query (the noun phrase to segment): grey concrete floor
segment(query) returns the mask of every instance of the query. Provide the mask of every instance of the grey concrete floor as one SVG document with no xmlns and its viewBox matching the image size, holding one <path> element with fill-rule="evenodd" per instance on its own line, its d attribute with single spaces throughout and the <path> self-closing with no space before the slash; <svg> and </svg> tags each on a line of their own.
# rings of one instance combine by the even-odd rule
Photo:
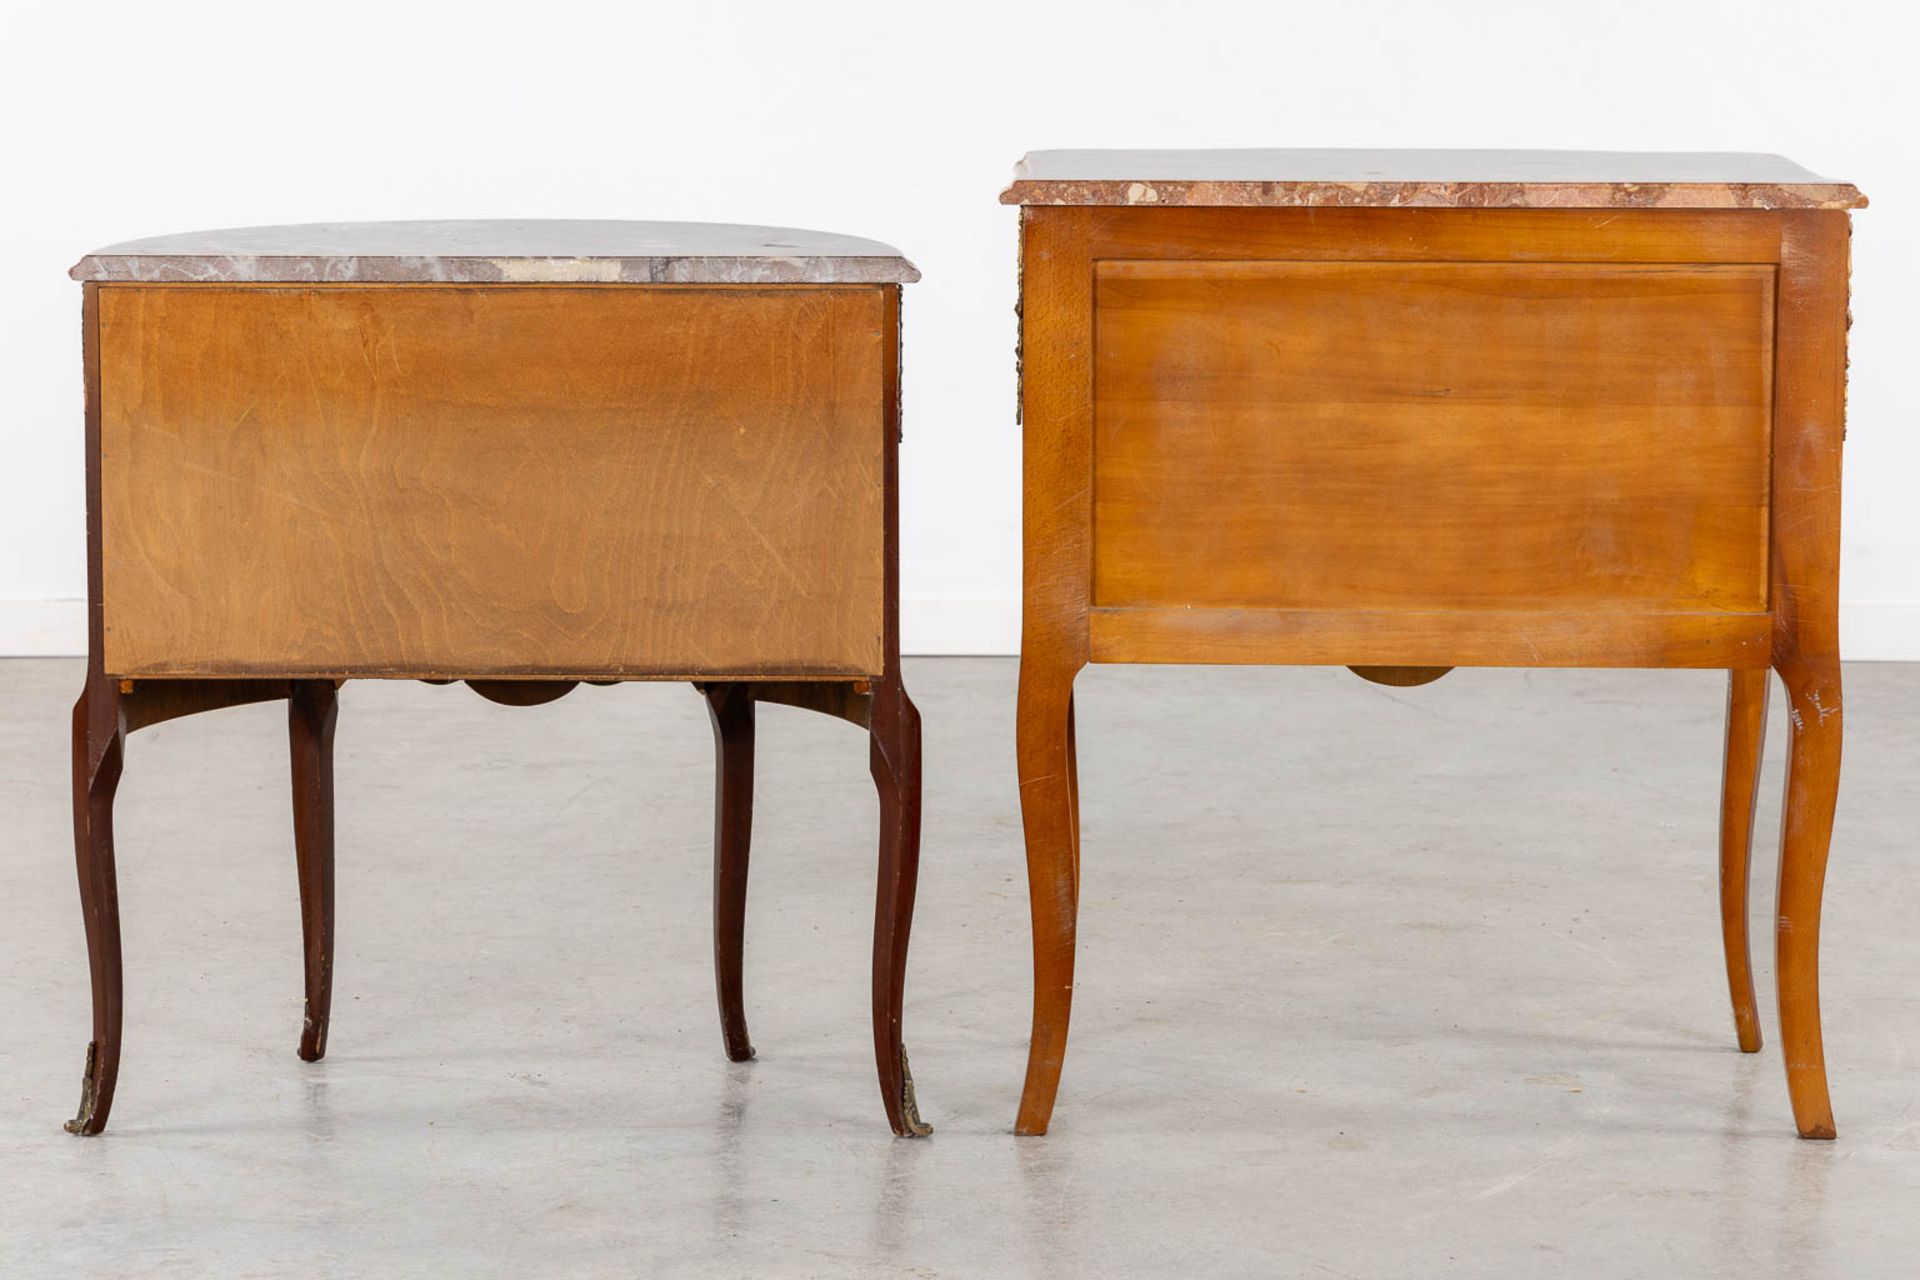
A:
<svg viewBox="0 0 1920 1280">
<path fill-rule="evenodd" d="M 127 978 L 126 1058 L 109 1134 L 70 1138 L 88 1023 L 84 953 L 69 851 L 65 724 L 79 663 L 0 662 L 0 1276 L 1846 1276 L 1912 1276 L 1920 1266 L 1920 1008 L 1912 833 L 1920 823 L 1920 666 L 1850 667 L 1847 761 L 1825 920 L 1827 1036 L 1840 1141 L 1794 1139 L 1767 994 L 1763 1053 L 1736 1052 L 1718 953 L 1713 846 L 1724 678 L 1716 673 L 1460 672 L 1424 690 L 1385 690 L 1329 670 L 1093 668 L 1080 682 L 1085 879 L 1076 1020 L 1053 1134 L 1010 1136 L 1025 1050 L 1028 929 L 1012 757 L 1013 661 L 919 660 L 907 669 L 928 729 L 925 844 L 906 1028 L 931 1141 L 890 1138 L 872 1075 L 865 1003 L 875 808 L 860 733 L 798 710 L 763 708 L 747 977 L 757 1062 L 723 1060 L 707 969 L 711 743 L 702 704 L 685 686 L 585 689 L 542 709 L 500 709 L 458 688 L 357 683 L 344 690 L 339 735 L 339 971 L 329 1059 L 297 1062 L 300 969 L 281 708 L 241 708 L 145 730 L 131 740 L 118 817 Z M 1763 802 L 1754 917 L 1766 935 L 1782 740 L 1776 723 Z"/>
</svg>

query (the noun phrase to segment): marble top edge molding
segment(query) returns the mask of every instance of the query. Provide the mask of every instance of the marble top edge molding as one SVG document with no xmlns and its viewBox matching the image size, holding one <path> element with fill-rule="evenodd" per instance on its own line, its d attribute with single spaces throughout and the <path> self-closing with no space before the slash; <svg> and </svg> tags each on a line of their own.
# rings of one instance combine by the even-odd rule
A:
<svg viewBox="0 0 1920 1280">
<path fill-rule="evenodd" d="M 920 272 L 892 246 L 863 238 L 800 229 L 729 224 L 568 220 L 349 222 L 235 228 L 168 235 L 107 246 L 83 256 L 68 274 L 79 281 L 174 283 L 569 283 L 683 284 L 860 284 L 917 282 Z"/>
<path fill-rule="evenodd" d="M 1780 156 L 1762 153 L 1277 149 L 1218 150 L 1048 150 L 1031 152 L 1017 164 L 1012 183 L 1000 196 L 1002 204 L 1160 206 L 1850 209 L 1867 207 L 1867 200 L 1854 185 L 1829 181 Z"/>
</svg>

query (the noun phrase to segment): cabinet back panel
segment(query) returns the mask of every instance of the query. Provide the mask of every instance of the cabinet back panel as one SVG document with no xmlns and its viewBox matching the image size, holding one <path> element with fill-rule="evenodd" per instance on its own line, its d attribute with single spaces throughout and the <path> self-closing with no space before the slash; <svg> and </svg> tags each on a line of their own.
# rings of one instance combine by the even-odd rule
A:
<svg viewBox="0 0 1920 1280">
<path fill-rule="evenodd" d="M 104 659 L 110 675 L 876 675 L 882 670 L 885 302 L 881 287 L 103 286 L 99 303 Z"/>
<path fill-rule="evenodd" d="M 1773 266 L 1473 262 L 1107 261 L 1095 263 L 1092 604 L 1113 607 L 1720 611 L 1766 611 Z"/>
</svg>

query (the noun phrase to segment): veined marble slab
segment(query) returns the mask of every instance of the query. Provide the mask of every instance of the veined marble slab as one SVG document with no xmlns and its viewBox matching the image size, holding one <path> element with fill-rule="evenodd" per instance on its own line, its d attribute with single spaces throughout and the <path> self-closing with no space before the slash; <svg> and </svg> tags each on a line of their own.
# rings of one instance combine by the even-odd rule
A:
<svg viewBox="0 0 1920 1280">
<path fill-rule="evenodd" d="M 725 224 L 618 221 L 510 221 L 476 220 L 304 224 L 192 232 L 113 244 L 85 255 L 68 273 L 76 280 L 161 282 L 600 283 L 768 284 L 906 283 L 919 280 L 918 270 L 890 245 L 855 237 L 806 230 Z"/>
<path fill-rule="evenodd" d="M 1032 205 L 1305 206 L 1587 208 L 1860 208 L 1868 201 L 1853 185 L 1828 181 L 1777 155 L 1758 153 L 1576 152 L 1565 151 L 1244 149 L 1240 150 L 1048 150 L 1029 153 L 1019 164 L 1002 203 Z"/>
</svg>

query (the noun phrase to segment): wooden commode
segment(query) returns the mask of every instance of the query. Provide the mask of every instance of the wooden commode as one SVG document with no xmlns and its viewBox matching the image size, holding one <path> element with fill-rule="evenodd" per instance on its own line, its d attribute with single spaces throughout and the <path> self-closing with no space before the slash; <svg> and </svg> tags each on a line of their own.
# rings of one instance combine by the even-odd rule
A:
<svg viewBox="0 0 1920 1280">
<path fill-rule="evenodd" d="M 1726 668 L 1731 679 L 1720 853 L 1725 951 L 1740 1047 L 1760 1047 L 1745 925 L 1748 856 L 1770 668 L 1783 678 L 1792 718 L 1776 935 L 1781 1034 L 1794 1116 L 1803 1137 L 1833 1137 L 1817 1001 L 1818 921 L 1840 758 L 1841 700 L 1836 601 L 1850 210 L 1862 196 L 1774 156 L 1491 152 L 1060 151 L 1029 154 L 1002 200 L 1021 206 L 1025 577 L 1017 755 L 1035 935 L 1036 998 L 1019 1131 L 1044 1133 L 1052 1113 L 1068 1028 L 1080 876 L 1072 682 L 1086 662 L 1344 664 L 1385 683 L 1420 684 L 1455 666 Z"/>
<path fill-rule="evenodd" d="M 74 719 L 75 832 L 94 988 L 93 1039 L 76 1133 L 106 1126 L 121 1053 L 121 966 L 111 813 L 127 732 L 177 715 L 275 698 L 289 702 L 296 844 L 307 962 L 302 1058 L 325 1053 L 333 966 L 333 731 L 338 683 L 358 677 L 462 681 L 502 704 L 543 703 L 583 683 L 684 679 L 704 690 L 718 742 L 714 944 L 725 1047 L 734 1060 L 750 1057 L 740 983 L 757 700 L 811 707 L 865 726 L 880 803 L 879 889 L 873 962 L 873 1026 L 883 1101 L 896 1133 L 922 1133 L 900 1037 L 902 987 L 919 849 L 920 719 L 900 680 L 897 462 L 901 285 L 919 276 L 894 249 L 867 240 L 780 228 L 625 222 L 443 222 L 269 227 L 174 236 L 106 248 L 83 258 L 89 536 L 90 670 Z"/>
</svg>

